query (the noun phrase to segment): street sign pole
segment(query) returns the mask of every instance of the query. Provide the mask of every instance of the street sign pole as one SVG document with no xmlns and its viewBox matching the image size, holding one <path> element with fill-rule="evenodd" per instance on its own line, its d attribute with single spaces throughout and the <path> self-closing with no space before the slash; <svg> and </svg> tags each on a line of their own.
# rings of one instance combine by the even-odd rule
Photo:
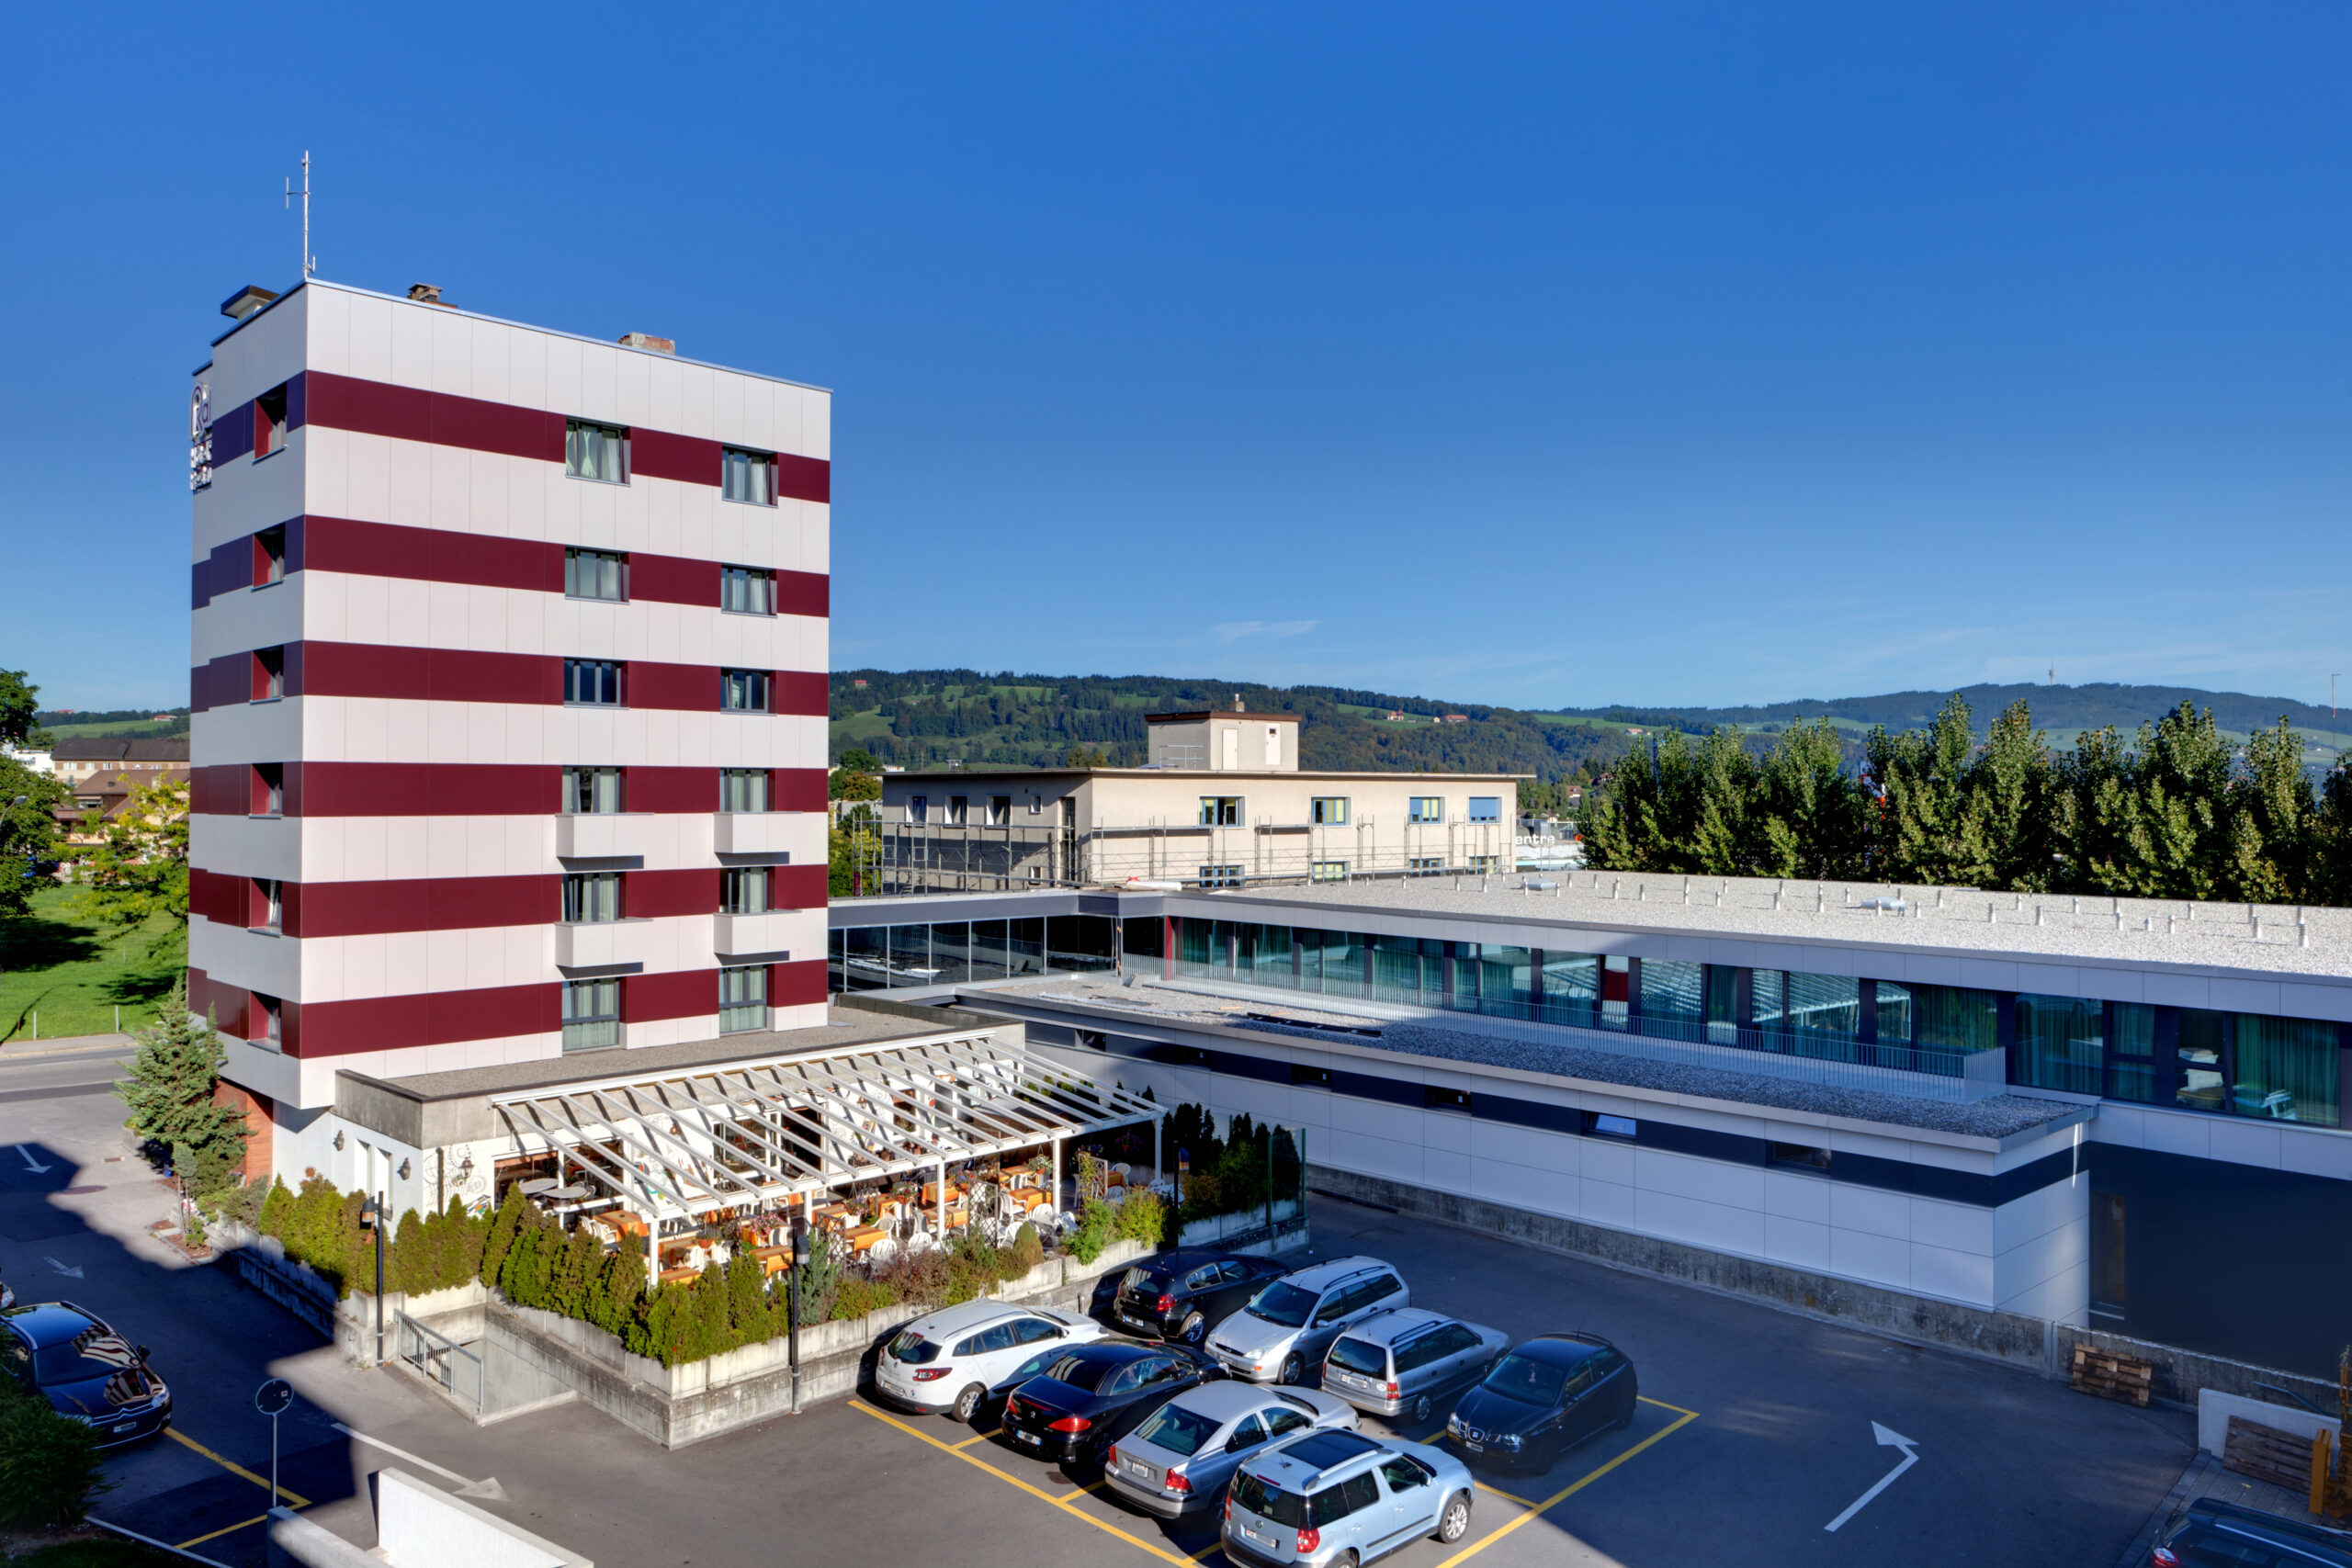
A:
<svg viewBox="0 0 2352 1568">
<path fill-rule="evenodd" d="M 293 1393 L 289 1383 L 282 1379 L 273 1378 L 266 1382 L 257 1389 L 254 1400 L 256 1409 L 271 1419 L 272 1443 L 270 1472 L 270 1509 L 276 1510 L 281 1494 L 278 1481 L 279 1466 L 278 1418 L 292 1402 Z"/>
</svg>

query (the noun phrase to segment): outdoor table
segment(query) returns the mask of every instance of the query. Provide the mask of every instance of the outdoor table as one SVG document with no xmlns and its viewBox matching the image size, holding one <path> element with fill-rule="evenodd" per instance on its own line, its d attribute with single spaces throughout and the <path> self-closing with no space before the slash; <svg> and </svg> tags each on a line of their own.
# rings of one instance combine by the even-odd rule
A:
<svg viewBox="0 0 2352 1568">
<path fill-rule="evenodd" d="M 1033 1189 L 1010 1191 L 1007 1195 L 1010 1201 L 1026 1213 L 1045 1204 L 1046 1198 L 1044 1192 Z"/>
<path fill-rule="evenodd" d="M 662 1284 L 673 1284 L 690 1281 L 698 1278 L 700 1271 L 690 1268 L 681 1267 L 662 1269 L 658 1277 Z"/>
<path fill-rule="evenodd" d="M 845 1238 L 854 1252 L 862 1254 L 869 1250 L 885 1236 L 886 1233 L 878 1227 L 860 1227 L 847 1232 Z"/>
<path fill-rule="evenodd" d="M 920 1197 L 923 1205 L 930 1206 L 938 1202 L 939 1183 L 933 1182 L 923 1185 Z M 950 1181 L 947 1188 L 947 1199 L 950 1203 L 959 1201 L 965 1194 L 965 1190 L 958 1184 Z"/>
</svg>

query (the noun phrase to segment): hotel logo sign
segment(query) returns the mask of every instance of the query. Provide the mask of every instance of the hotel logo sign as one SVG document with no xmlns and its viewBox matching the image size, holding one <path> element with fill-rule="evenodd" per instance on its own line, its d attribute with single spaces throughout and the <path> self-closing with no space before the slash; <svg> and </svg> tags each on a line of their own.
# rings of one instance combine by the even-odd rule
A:
<svg viewBox="0 0 2352 1568">
<path fill-rule="evenodd" d="M 190 405 L 189 486 L 192 492 L 208 488 L 212 481 L 213 471 L 210 392 L 209 383 L 197 382 L 192 389 Z"/>
</svg>

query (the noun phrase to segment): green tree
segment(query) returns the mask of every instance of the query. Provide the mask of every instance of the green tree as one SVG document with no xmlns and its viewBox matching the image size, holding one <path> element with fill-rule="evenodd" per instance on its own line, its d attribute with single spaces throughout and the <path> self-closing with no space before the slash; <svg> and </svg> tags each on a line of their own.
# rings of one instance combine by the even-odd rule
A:
<svg viewBox="0 0 2352 1568">
<path fill-rule="evenodd" d="M 858 748 L 852 748 L 842 753 L 838 763 L 829 775 L 829 799 L 854 802 L 876 800 L 881 796 L 880 764 L 869 752 Z"/>
<path fill-rule="evenodd" d="M 27 862 L 54 857 L 57 846 L 53 812 L 69 798 L 62 782 L 48 774 L 37 773 L 13 759 L 0 755 L 0 919 L 22 918 L 28 911 L 29 893 L 40 884 L 20 874 Z M 48 745 L 50 737 L 33 725 L 39 687 L 27 682 L 24 671 L 0 670 L 0 750 L 12 747 L 38 749 Z"/>
<path fill-rule="evenodd" d="M 1810 725 L 1800 722 L 1781 733 L 1761 767 L 1762 803 L 1757 819 L 1753 874 L 1775 877 L 1847 878 L 1863 875 L 1867 829 L 1866 799 L 1857 782 L 1843 772 L 1844 741 L 1826 716 Z"/>
<path fill-rule="evenodd" d="M 1873 869 L 1878 878 L 1897 883 L 1967 886 L 1954 872 L 1968 860 L 1962 840 L 1966 770 L 1973 744 L 1969 705 L 1956 693 L 1949 698 L 1929 730 L 1890 734 L 1882 727 L 1874 727 L 1864 745 L 1870 767 L 1884 795 L 1874 848 Z"/>
<path fill-rule="evenodd" d="M 2302 743 L 2282 716 L 2274 729 L 2252 733 L 2245 751 L 2245 776 L 2232 792 L 2228 835 L 2228 883 L 2233 897 L 2261 904 L 2312 900 L 2315 888 L 2313 844 L 2317 825 L 2314 793 L 2301 764 Z"/>
<path fill-rule="evenodd" d="M 39 750 L 47 747 L 51 738 L 33 723 L 38 710 L 37 694 L 40 687 L 27 681 L 27 671 L 0 670 L 0 747 L 15 747 Z"/>
<path fill-rule="evenodd" d="M 2051 829 L 2050 798 L 2053 782 L 2052 761 L 2044 737 L 2032 728 L 2028 704 L 2021 698 L 1994 721 L 1984 747 L 1966 767 L 1959 820 L 1951 849 L 1950 874 L 1962 885 L 2028 892 L 2048 891 L 2053 885 L 2055 852 Z"/>
<path fill-rule="evenodd" d="M 45 1400 L 20 1392 L 12 1379 L 0 1379 L 0 1522 L 19 1529 L 41 1531 L 68 1529 L 81 1524 L 92 1496 L 113 1484 L 106 1480 L 94 1427 L 57 1414 Z"/>
<path fill-rule="evenodd" d="M 214 1100 L 226 1052 L 209 1020 L 198 1021 L 187 1011 L 185 978 L 175 982 L 156 1021 L 134 1032 L 140 1046 L 114 1090 L 129 1110 L 126 1125 L 152 1149 L 165 1153 L 183 1148 L 213 1168 L 232 1169 L 242 1165 L 247 1129 L 243 1111 Z"/>
<path fill-rule="evenodd" d="M 159 913 L 184 926 L 188 911 L 189 883 L 187 859 L 190 790 L 187 783 L 165 780 L 136 786 L 121 809 L 104 825 L 105 840 L 85 857 L 76 879 L 85 886 L 79 903 L 84 909 L 109 924 L 136 925 Z"/>
<path fill-rule="evenodd" d="M 871 892 L 870 873 L 879 852 L 878 817 L 871 807 L 863 805 L 851 807 L 829 830 L 829 896 L 835 897 L 850 897 Z"/>
</svg>

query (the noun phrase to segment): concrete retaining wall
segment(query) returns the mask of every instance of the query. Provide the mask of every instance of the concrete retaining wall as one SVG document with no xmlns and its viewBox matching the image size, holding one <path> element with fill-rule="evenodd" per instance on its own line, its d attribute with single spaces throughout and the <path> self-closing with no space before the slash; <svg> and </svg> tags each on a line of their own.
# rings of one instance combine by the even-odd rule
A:
<svg viewBox="0 0 2352 1568">
<path fill-rule="evenodd" d="M 426 1484 L 393 1467 L 377 1472 L 378 1549 L 384 1562 L 396 1568 L 594 1568 L 590 1560 L 513 1525 L 464 1500 Z"/>
<path fill-rule="evenodd" d="M 1246 1237 L 1263 1239 L 1270 1235 L 1278 1235 L 1289 1228 L 1286 1223 L 1297 1220 L 1302 1213 L 1298 1200 L 1278 1201 L 1272 1205 L 1272 1222 L 1270 1227 L 1265 1207 L 1188 1222 L 1182 1228 L 1179 1245 L 1187 1247 L 1217 1246 Z"/>
<path fill-rule="evenodd" d="M 2337 1408 L 2338 1390 L 2333 1382 L 2094 1330 L 2052 1324 L 2048 1371 L 2061 1379 L 2070 1377 L 2074 1347 L 2080 1342 L 2099 1350 L 2144 1359 L 2154 1363 L 2151 1399 L 2186 1406 L 2199 1406 L 2203 1391 L 2255 1401 L 2279 1409 L 2281 1402 L 2255 1386 L 2263 1383 L 2290 1390 L 2327 1412 Z"/>
</svg>

